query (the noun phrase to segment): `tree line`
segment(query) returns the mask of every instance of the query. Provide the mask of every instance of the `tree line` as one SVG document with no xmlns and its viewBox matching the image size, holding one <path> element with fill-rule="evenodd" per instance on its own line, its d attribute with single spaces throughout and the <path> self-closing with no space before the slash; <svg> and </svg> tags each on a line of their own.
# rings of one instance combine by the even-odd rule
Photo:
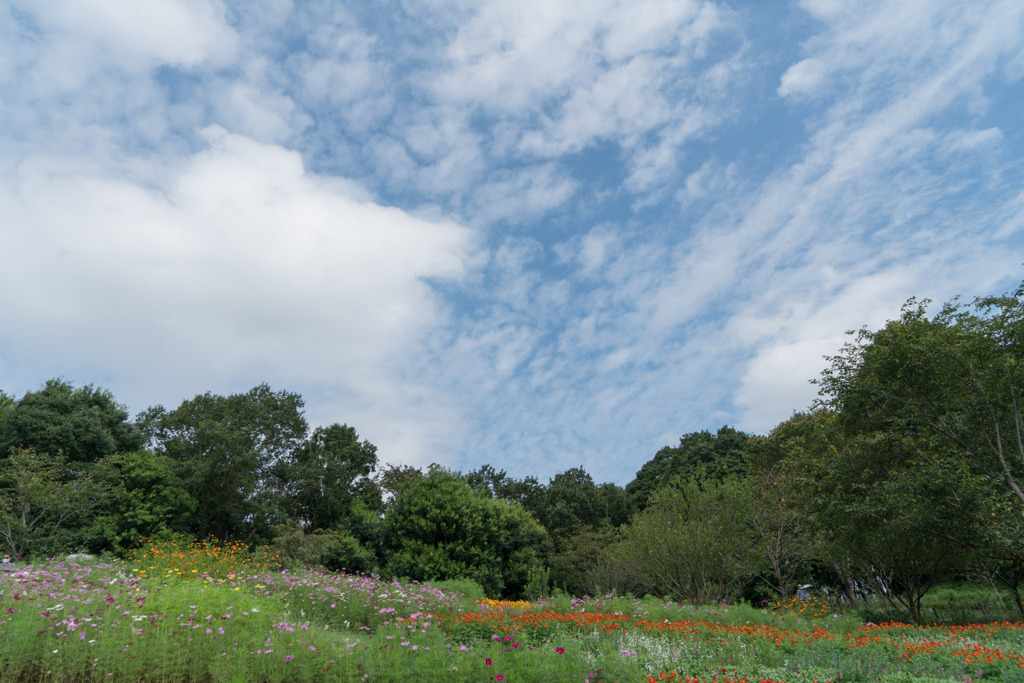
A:
<svg viewBox="0 0 1024 683">
<path fill-rule="evenodd" d="M 1024 573 L 1024 451 L 1024 284 L 1013 293 L 948 304 L 929 316 L 927 302 L 908 301 L 898 319 L 877 330 L 857 330 L 817 381 L 820 399 L 761 437 L 728 428 L 691 433 L 657 452 L 626 486 L 595 482 L 582 467 L 570 468 L 544 483 L 531 475 L 518 479 L 487 464 L 465 474 L 434 465 L 423 470 L 380 464 L 375 447 L 345 423 L 309 428 L 301 395 L 261 385 L 236 396 L 199 395 L 170 410 L 158 405 L 132 418 L 108 391 L 55 379 L 18 399 L 0 392 L 0 541 L 13 555 L 51 555 L 71 550 L 122 553 L 144 541 L 183 536 L 272 545 L 284 562 L 423 580 L 473 579 L 491 595 L 534 597 L 557 587 L 575 595 L 613 589 L 703 603 L 744 598 L 752 602 L 789 597 L 800 583 L 813 583 L 853 601 L 875 594 L 921 618 L 921 598 L 936 583 L 971 575 L 1008 587 L 1024 615 L 1018 588 Z"/>
</svg>

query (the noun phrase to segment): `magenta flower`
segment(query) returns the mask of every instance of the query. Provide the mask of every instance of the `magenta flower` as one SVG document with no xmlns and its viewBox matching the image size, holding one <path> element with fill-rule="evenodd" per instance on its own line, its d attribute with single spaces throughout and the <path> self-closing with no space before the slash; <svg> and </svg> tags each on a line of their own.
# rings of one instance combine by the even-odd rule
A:
<svg viewBox="0 0 1024 683">
<path fill-rule="evenodd" d="M 556 647 L 555 649 L 556 653 L 560 654 L 564 654 L 565 651 L 564 648 L 560 647 Z"/>
</svg>

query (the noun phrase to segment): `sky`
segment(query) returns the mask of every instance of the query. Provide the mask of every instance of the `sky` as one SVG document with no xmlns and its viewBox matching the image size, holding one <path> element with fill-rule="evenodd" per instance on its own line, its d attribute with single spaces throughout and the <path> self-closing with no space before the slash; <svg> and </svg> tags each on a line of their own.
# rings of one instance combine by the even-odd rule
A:
<svg viewBox="0 0 1024 683">
<path fill-rule="evenodd" d="M 134 414 L 158 403 L 171 409 L 198 393 L 237 394 L 261 383 L 303 395 L 310 424 L 347 423 L 378 447 L 380 462 L 424 466 L 434 462 L 465 472 L 487 463 L 514 476 L 547 477 L 580 465 L 597 480 L 625 484 L 660 449 L 690 432 L 728 425 L 760 435 L 816 400 L 815 379 L 855 328 L 883 326 L 911 295 L 937 301 L 1011 291 L 1024 277 L 1024 7 L 1020 0 L 812 0 L 774 3 L 689 0 L 307 0 L 8 0 L 0 5 L 0 387 L 17 398 L 54 377 L 107 389 Z"/>
</svg>

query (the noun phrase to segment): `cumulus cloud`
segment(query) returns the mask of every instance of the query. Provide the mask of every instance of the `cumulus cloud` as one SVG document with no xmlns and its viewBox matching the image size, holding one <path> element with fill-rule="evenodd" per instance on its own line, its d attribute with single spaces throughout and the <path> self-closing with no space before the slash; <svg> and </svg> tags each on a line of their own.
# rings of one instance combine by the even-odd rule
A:
<svg viewBox="0 0 1024 683">
<path fill-rule="evenodd" d="M 393 420 L 416 432 L 417 416 L 404 413 L 401 370 L 445 312 L 425 278 L 459 279 L 474 245 L 471 232 L 455 223 L 423 219 L 352 196 L 342 185 L 306 172 L 298 153 L 216 129 L 206 131 L 210 146 L 181 167 L 163 187 L 146 187 L 129 178 L 83 169 L 60 159 L 28 159 L 0 196 L 0 210 L 17 229 L 6 231 L 1 267 L 12 281 L 35 282 L 0 308 L 1 328 L 24 331 L 11 355 L 55 357 L 117 369 L 117 381 L 160 386 L 163 397 L 179 399 L 199 391 L 233 385 L 240 376 L 287 380 L 292 386 L 345 388 L 348 407 L 385 404 L 394 411 Z"/>
</svg>

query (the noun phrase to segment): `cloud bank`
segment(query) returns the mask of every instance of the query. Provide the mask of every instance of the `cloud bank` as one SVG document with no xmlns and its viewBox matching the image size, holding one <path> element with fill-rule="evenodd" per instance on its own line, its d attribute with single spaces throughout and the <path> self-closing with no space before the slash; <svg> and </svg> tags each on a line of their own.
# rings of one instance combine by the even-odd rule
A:
<svg viewBox="0 0 1024 683">
<path fill-rule="evenodd" d="M 488 463 L 514 474 L 547 476 L 581 464 L 599 480 L 628 481 L 645 461 L 685 432 L 728 425 L 762 433 L 815 399 L 814 378 L 851 328 L 882 325 L 912 294 L 937 300 L 1004 291 L 1020 280 L 1024 207 L 1019 87 L 1024 71 L 1024 10 L 1016 2 L 807 2 L 766 7 L 699 1 L 414 2 L 366 4 L 150 0 L 133 2 L 9 3 L 0 34 L 0 265 L 12 294 L 0 301 L 0 388 L 20 395 L 53 375 L 106 387 L 135 411 L 202 393 L 243 391 L 260 382 L 303 393 L 313 423 L 347 422 L 380 447 L 382 460 L 423 465 L 434 461 L 465 470 Z"/>
</svg>

